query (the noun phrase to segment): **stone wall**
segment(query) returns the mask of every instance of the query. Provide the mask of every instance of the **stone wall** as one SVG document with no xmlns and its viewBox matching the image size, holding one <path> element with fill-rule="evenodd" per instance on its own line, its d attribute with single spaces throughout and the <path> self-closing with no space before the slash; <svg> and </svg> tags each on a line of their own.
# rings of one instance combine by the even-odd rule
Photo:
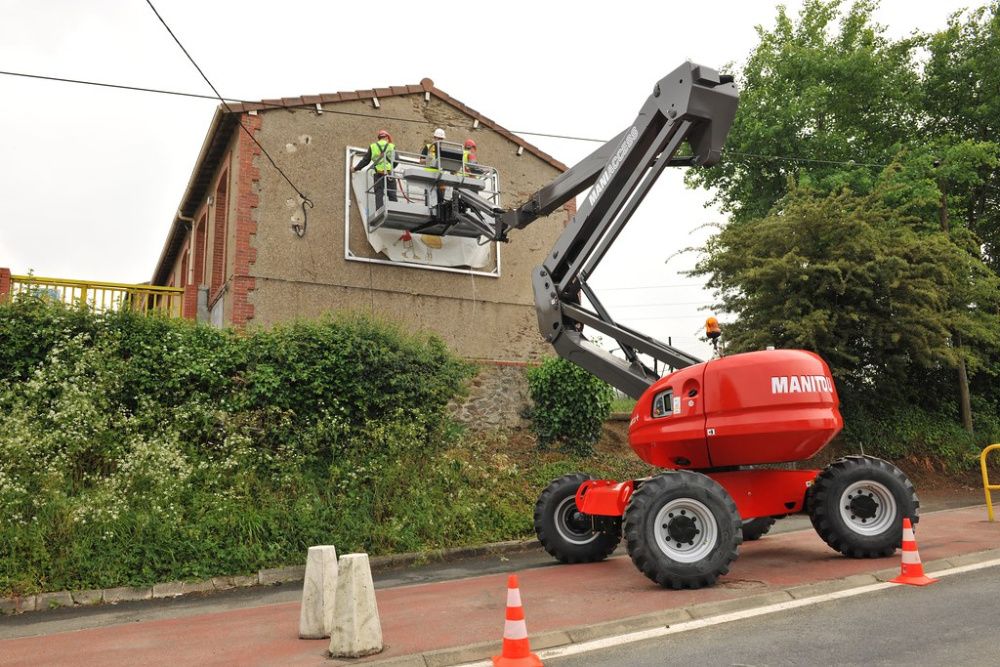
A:
<svg viewBox="0 0 1000 667">
<path fill-rule="evenodd" d="M 469 395 L 449 406 L 451 413 L 471 429 L 477 431 L 508 431 L 521 428 L 530 428 L 530 421 L 523 416 L 532 404 L 526 376 L 527 366 L 523 364 L 484 363 L 480 364 L 478 373 L 469 384 Z"/>
</svg>

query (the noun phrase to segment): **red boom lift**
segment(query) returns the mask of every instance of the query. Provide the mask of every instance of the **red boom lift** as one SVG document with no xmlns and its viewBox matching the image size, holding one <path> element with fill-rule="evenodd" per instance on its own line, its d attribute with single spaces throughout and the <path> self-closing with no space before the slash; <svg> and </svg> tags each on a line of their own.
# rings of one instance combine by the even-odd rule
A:
<svg viewBox="0 0 1000 667">
<path fill-rule="evenodd" d="M 392 221 L 393 226 L 417 225 L 413 231 L 506 239 L 508 233 L 554 211 L 590 186 L 586 200 L 532 278 L 540 331 L 559 354 L 637 399 L 629 427 L 629 443 L 638 456 L 666 472 L 640 480 L 598 480 L 580 472 L 556 479 L 541 493 L 534 511 L 535 530 L 546 551 L 567 564 L 606 559 L 625 536 L 629 556 L 642 573 L 666 588 L 697 588 L 713 584 L 728 569 L 743 541 L 760 538 L 778 518 L 805 511 L 822 540 L 848 557 L 880 557 L 892 554 L 901 543 L 903 517 L 917 521 L 919 502 L 904 473 L 886 461 L 861 455 L 841 458 L 822 470 L 803 470 L 772 465 L 807 460 L 832 440 L 843 427 L 838 398 L 827 364 L 814 353 L 798 350 L 766 350 L 701 361 L 680 350 L 615 322 L 586 282 L 665 167 L 710 165 L 717 162 L 736 111 L 738 96 L 732 77 L 689 62 L 658 81 L 632 125 L 513 210 L 498 209 L 478 196 L 461 175 L 437 172 L 439 198 L 422 222 Z M 584 325 L 615 340 L 626 358 L 616 357 L 590 343 L 582 332 Z M 678 370 L 660 378 L 639 354 Z M 709 336 L 718 335 L 717 325 L 709 328 Z"/>
</svg>

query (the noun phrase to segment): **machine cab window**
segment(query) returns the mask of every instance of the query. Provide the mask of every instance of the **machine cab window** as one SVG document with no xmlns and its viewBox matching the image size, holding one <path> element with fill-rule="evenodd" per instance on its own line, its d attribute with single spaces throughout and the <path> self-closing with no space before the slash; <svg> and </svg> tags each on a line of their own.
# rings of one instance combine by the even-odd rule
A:
<svg viewBox="0 0 1000 667">
<path fill-rule="evenodd" d="M 653 418 L 667 417 L 673 414 L 672 399 L 672 390 L 669 389 L 656 395 L 653 401 L 652 414 Z"/>
</svg>

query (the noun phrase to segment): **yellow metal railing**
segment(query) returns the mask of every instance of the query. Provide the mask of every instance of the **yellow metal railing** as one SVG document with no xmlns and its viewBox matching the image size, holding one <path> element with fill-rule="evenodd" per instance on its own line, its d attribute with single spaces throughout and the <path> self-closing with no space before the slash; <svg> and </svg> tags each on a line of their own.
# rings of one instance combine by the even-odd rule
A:
<svg viewBox="0 0 1000 667">
<path fill-rule="evenodd" d="M 94 312 L 99 313 L 128 309 L 143 313 L 159 312 L 172 317 L 181 317 L 184 289 L 173 287 L 64 279 L 24 275 L 11 275 L 10 297 L 22 294 L 52 299 L 69 305 L 82 305 Z"/>
<path fill-rule="evenodd" d="M 990 491 L 993 490 L 1000 490 L 1000 485 L 990 485 L 988 476 L 987 459 L 989 452 L 996 450 L 1000 450 L 1000 443 L 987 446 L 980 455 L 980 462 L 989 521 L 995 521 L 992 501 Z"/>
</svg>

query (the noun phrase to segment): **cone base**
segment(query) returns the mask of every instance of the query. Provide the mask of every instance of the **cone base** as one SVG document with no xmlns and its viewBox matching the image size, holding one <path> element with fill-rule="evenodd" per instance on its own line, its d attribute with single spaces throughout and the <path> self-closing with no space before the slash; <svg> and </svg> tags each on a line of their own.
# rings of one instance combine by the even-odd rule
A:
<svg viewBox="0 0 1000 667">
<path fill-rule="evenodd" d="M 510 658 L 500 655 L 492 657 L 493 667 L 543 667 L 543 663 L 536 654 L 532 653 L 526 657 L 518 658 Z"/>
<path fill-rule="evenodd" d="M 924 575 L 910 576 L 901 575 L 889 581 L 893 583 L 920 586 L 925 586 L 937 582 L 938 579 L 931 578 Z"/>
</svg>

